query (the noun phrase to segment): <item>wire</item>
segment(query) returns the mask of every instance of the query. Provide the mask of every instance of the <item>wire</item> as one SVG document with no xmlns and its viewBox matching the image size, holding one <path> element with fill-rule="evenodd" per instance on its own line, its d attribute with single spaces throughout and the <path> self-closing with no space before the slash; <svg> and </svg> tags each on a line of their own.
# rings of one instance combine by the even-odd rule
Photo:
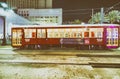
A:
<svg viewBox="0 0 120 79">
<path fill-rule="evenodd" d="M 85 13 L 65 13 L 62 15 L 80 15 L 83 14 L 81 15 L 90 14 L 90 13 L 91 12 L 87 13 L 89 12 Z"/>
<path fill-rule="evenodd" d="M 117 3 L 112 6 L 108 8 L 107 9 L 105 12 L 105 13 L 112 9 L 116 6 L 120 4 L 120 2 Z"/>
<path fill-rule="evenodd" d="M 83 19 L 84 20 L 89 18 L 92 13 L 92 9 L 94 10 L 94 13 L 99 12 L 100 12 L 100 10 L 101 8 L 88 8 L 86 9 L 79 9 L 67 10 L 63 10 L 63 14 L 64 16 L 68 16 L 77 15 L 75 16 L 79 15 L 83 15 L 85 16 L 80 16 L 82 20 Z M 117 3 L 110 7 L 104 7 L 105 9 L 104 13 L 105 13 L 114 8 L 115 9 L 119 9 L 120 11 L 120 7 L 117 5 L 120 5 L 120 2 Z M 117 8 L 117 6 L 118 6 L 118 7 Z M 83 17 L 83 18 L 82 19 L 82 17 Z"/>
<path fill-rule="evenodd" d="M 74 9 L 74 10 L 63 10 L 63 12 L 65 16 L 66 14 L 72 15 L 72 14 L 77 14 L 78 15 L 78 14 L 88 14 L 88 13 L 86 13 L 86 12 L 89 12 L 92 11 L 92 9 L 94 10 L 94 13 L 98 12 L 98 10 L 100 10 L 102 8 Z M 108 12 L 110 10 L 116 7 L 115 6 L 119 5 L 120 4 L 120 2 L 117 3 L 110 7 L 106 8 L 105 13 Z M 68 11 L 69 13 L 67 13 Z M 85 12 L 83 13 L 83 12 Z M 117 8 L 116 9 L 117 9 Z M 118 8 L 119 9 L 119 8 Z M 77 12 L 77 13 L 76 12 Z M 79 12 L 79 13 L 78 13 Z M 66 13 L 66 14 L 65 13 Z"/>
<path fill-rule="evenodd" d="M 120 4 L 120 2 L 117 3 L 112 6 L 113 7 L 114 7 Z"/>
<path fill-rule="evenodd" d="M 93 9 L 96 10 L 97 10 L 101 8 L 90 8 L 92 9 L 88 8 L 90 9 L 81 9 L 69 10 L 65 10 L 62 12 L 71 12 L 82 11 L 87 11 L 85 10 L 89 11 Z"/>
</svg>

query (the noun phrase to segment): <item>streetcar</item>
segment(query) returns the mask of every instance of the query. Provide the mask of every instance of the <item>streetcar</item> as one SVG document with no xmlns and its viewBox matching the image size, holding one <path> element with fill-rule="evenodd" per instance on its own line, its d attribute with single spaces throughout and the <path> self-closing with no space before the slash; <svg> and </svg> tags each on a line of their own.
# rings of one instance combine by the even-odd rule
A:
<svg viewBox="0 0 120 79">
<path fill-rule="evenodd" d="M 105 48 L 110 49 L 117 48 L 119 47 L 120 39 L 120 25 L 114 24 L 84 24 L 82 25 L 48 25 L 14 25 L 12 28 L 11 34 L 12 38 L 12 42 L 11 43 L 13 47 L 20 48 L 25 48 L 30 47 L 35 48 L 50 47 L 54 46 L 67 47 L 67 46 L 74 47 L 81 49 L 90 49 Z"/>
</svg>

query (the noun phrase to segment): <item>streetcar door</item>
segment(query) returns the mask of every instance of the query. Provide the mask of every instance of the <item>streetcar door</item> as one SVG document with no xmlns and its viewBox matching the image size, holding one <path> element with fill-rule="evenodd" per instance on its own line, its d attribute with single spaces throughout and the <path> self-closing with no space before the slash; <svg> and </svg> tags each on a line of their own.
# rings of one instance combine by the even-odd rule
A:
<svg viewBox="0 0 120 79">
<path fill-rule="evenodd" d="M 107 47 L 118 47 L 118 28 L 107 28 L 107 42 L 106 40 L 107 44 Z"/>
<path fill-rule="evenodd" d="M 22 44 L 22 29 L 12 29 L 12 46 L 21 46 Z"/>
</svg>

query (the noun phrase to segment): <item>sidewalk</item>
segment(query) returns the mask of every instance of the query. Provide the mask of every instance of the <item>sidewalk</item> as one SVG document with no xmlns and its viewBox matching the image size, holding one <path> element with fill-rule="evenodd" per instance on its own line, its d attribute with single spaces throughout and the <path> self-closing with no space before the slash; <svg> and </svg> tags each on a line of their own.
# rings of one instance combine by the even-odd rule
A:
<svg viewBox="0 0 120 79">
<path fill-rule="evenodd" d="M 0 49 L 5 48 L 12 48 L 12 46 L 10 45 L 0 45 Z"/>
</svg>

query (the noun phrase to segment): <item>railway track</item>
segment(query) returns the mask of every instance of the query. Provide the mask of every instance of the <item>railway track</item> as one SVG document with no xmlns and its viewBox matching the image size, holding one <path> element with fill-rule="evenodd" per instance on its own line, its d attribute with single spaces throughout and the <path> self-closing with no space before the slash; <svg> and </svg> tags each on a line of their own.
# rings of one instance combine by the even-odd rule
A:
<svg viewBox="0 0 120 79">
<path fill-rule="evenodd" d="M 39 55 L 44 56 L 71 56 L 84 57 L 107 57 L 120 58 L 120 54 L 115 54 L 117 55 L 111 54 L 106 54 L 108 55 L 102 54 L 50 54 L 46 53 L 44 54 L 40 53 L 42 54 L 0 54 L 0 56 L 3 55 L 11 55 L 15 56 L 19 55 L 17 56 L 21 55 L 32 56 L 37 56 L 37 55 L 41 56 Z"/>
<path fill-rule="evenodd" d="M 22 64 L 49 64 L 64 65 L 88 65 L 93 67 L 94 68 L 120 68 L 120 62 L 114 62 L 116 63 L 110 62 L 103 62 L 105 63 L 92 61 L 80 62 L 72 62 L 74 61 L 68 62 L 63 61 L 65 60 L 59 61 L 51 61 L 45 60 L 47 61 L 39 60 L 17 60 L 11 59 L 13 60 L 8 59 L 10 60 L 6 59 L 8 60 L 4 59 L 6 60 L 2 59 L 4 60 L 0 60 L 0 63 L 15 64 L 17 63 Z M 78 58 L 81 57 L 90 57 L 95 58 L 93 57 L 102 58 L 120 58 L 120 54 L 112 55 L 114 54 L 106 54 L 108 55 L 102 54 L 54 54 L 56 53 L 50 54 L 49 53 L 45 54 L 42 53 L 36 54 L 31 53 L 33 54 L 20 54 L 14 53 L 16 54 L 0 54 L 0 56 L 4 56 L 9 55 L 7 56 L 14 57 L 12 56 L 16 57 L 19 56 L 17 57 L 21 56 L 19 57 L 24 56 L 29 56 L 33 57 L 40 56 L 47 56 L 45 57 L 54 56 L 65 56 L 63 57 L 69 56 L 73 56 Z"/>
<path fill-rule="evenodd" d="M 90 62 L 92 63 L 88 63 L 94 68 L 120 68 L 120 62 L 116 63 L 102 63 Z"/>
<path fill-rule="evenodd" d="M 49 64 L 62 65 L 81 65 L 86 66 L 84 65 L 88 66 L 92 66 L 94 68 L 120 68 L 120 62 L 116 63 L 104 63 L 106 62 L 102 63 L 96 62 L 90 62 L 86 63 L 82 62 L 84 63 L 80 62 L 82 63 L 70 62 L 57 62 L 45 61 L 31 60 L 0 60 L 0 63 L 15 64 L 17 63 L 18 65 L 18 63 L 21 64 Z"/>
</svg>

